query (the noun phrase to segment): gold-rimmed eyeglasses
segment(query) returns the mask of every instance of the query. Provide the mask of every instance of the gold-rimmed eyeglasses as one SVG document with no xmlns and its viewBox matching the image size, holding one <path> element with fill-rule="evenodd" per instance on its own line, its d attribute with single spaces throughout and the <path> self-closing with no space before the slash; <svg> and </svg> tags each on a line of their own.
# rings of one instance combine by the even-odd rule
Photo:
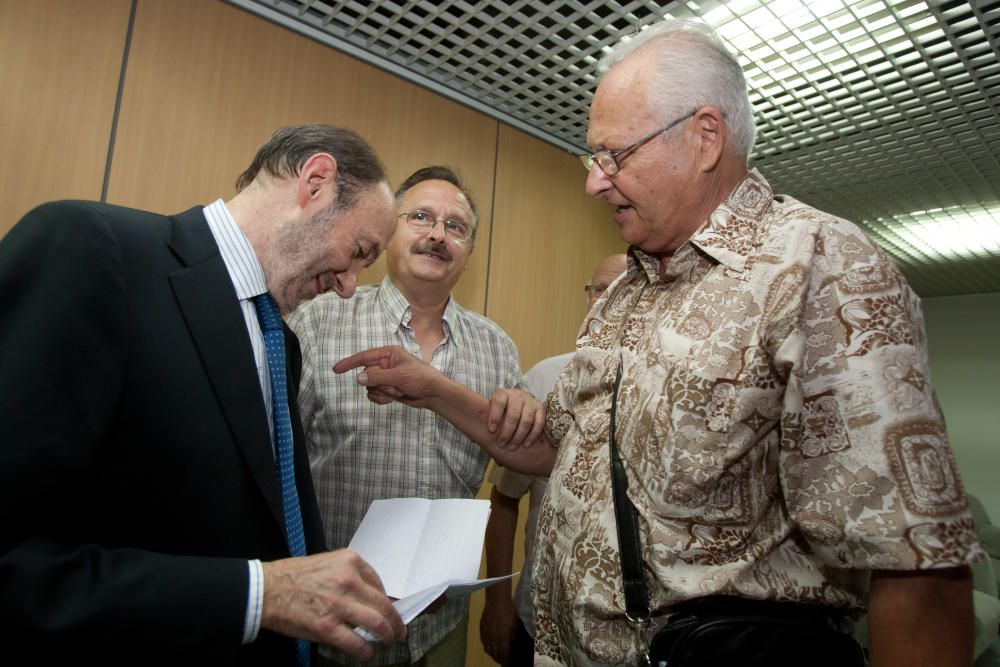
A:
<svg viewBox="0 0 1000 667">
<path fill-rule="evenodd" d="M 615 176 L 621 169 L 620 161 L 641 147 L 655 137 L 671 129 L 676 125 L 693 116 L 697 110 L 693 110 L 672 121 L 666 125 L 646 135 L 624 148 L 613 151 L 605 149 L 588 154 L 578 156 L 588 172 L 597 164 L 607 176 Z"/>
<path fill-rule="evenodd" d="M 410 228 L 417 232 L 423 233 L 431 231 L 438 223 L 442 224 L 447 237 L 457 242 L 465 242 L 471 239 L 473 232 L 472 225 L 460 219 L 437 219 L 430 212 L 418 210 L 401 213 L 398 217 L 405 217 L 406 221 Z"/>
</svg>

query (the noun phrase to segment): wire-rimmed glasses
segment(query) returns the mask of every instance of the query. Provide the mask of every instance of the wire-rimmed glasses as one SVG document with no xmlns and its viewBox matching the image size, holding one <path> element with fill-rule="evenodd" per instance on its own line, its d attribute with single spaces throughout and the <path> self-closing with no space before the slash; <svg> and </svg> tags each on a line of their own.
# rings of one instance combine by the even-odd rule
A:
<svg viewBox="0 0 1000 667">
<path fill-rule="evenodd" d="M 429 232 L 440 222 L 443 226 L 446 236 L 455 242 L 465 242 L 471 239 L 473 232 L 472 225 L 460 219 L 437 219 L 429 212 L 418 209 L 400 214 L 397 217 L 405 217 L 407 224 L 415 231 L 421 233 Z"/>
<path fill-rule="evenodd" d="M 613 151 L 605 149 L 588 154 L 584 154 L 579 156 L 582 163 L 589 173 L 596 163 L 606 175 L 611 176 L 618 174 L 621 168 L 620 161 L 654 138 L 694 115 L 697 110 L 693 110 L 666 125 L 646 135 L 624 148 Z"/>
</svg>

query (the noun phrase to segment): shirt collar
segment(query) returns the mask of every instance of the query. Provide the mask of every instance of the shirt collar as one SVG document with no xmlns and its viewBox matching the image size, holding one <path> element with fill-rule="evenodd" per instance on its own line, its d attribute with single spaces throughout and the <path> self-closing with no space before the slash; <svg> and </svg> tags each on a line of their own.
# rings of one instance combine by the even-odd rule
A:
<svg viewBox="0 0 1000 667">
<path fill-rule="evenodd" d="M 740 273 L 744 271 L 748 257 L 760 246 L 762 233 L 766 230 L 765 216 L 771 207 L 774 197 L 773 189 L 757 170 L 753 168 L 745 177 L 710 215 L 708 221 L 690 240 L 692 244 L 731 270 Z"/>
<path fill-rule="evenodd" d="M 462 329 L 459 325 L 460 320 L 461 308 L 454 299 L 453 295 L 449 295 L 449 299 L 442 317 L 445 324 L 445 332 L 455 344 L 461 346 L 464 342 L 462 335 Z"/>
<path fill-rule="evenodd" d="M 636 272 L 642 271 L 646 276 L 647 281 L 651 283 L 658 281 L 659 267 L 659 260 L 641 250 L 635 246 L 630 246 L 627 253 L 626 270 L 626 274 L 629 276 Z"/>
<path fill-rule="evenodd" d="M 383 311 L 386 313 L 391 324 L 397 327 L 404 325 L 408 325 L 412 316 L 410 312 L 409 305 L 405 298 L 393 284 L 388 275 L 386 275 L 381 282 L 377 297 L 381 303 Z"/>
<path fill-rule="evenodd" d="M 409 325 L 412 315 L 409 304 L 405 298 L 392 282 L 387 274 L 383 279 L 378 292 L 378 298 L 391 324 L 396 327 Z M 450 295 L 442 317 L 445 325 L 445 333 L 457 344 L 462 344 L 461 329 L 459 325 L 462 309 Z"/>
<path fill-rule="evenodd" d="M 262 267 L 249 241 L 232 216 L 222 199 L 218 199 L 202 209 L 235 289 L 240 300 L 250 299 L 268 291 Z"/>
<path fill-rule="evenodd" d="M 727 268 L 739 274 L 744 271 L 748 257 L 760 244 L 760 238 L 766 227 L 764 217 L 770 209 L 774 196 L 772 188 L 757 170 L 753 168 L 747 175 L 709 216 L 705 224 L 684 244 L 674 254 L 666 275 L 671 275 L 685 265 L 696 248 Z M 656 282 L 659 278 L 660 261 L 634 246 L 629 249 L 628 271 L 643 271 L 650 282 Z"/>
</svg>

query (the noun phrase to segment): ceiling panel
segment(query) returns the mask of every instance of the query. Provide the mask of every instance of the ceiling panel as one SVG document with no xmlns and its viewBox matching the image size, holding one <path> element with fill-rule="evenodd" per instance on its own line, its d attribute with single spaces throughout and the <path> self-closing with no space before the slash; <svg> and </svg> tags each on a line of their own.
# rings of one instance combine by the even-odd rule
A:
<svg viewBox="0 0 1000 667">
<path fill-rule="evenodd" d="M 701 18 L 717 29 L 744 66 L 759 132 L 751 160 L 778 190 L 861 224 L 893 256 L 921 296 L 1000 291 L 1000 0 L 697 0 L 682 2 L 399 1 L 226 0 L 234 4 L 492 116 L 572 153 L 584 153 L 588 109 L 596 81 L 595 63 L 611 44 L 666 16 Z"/>
</svg>

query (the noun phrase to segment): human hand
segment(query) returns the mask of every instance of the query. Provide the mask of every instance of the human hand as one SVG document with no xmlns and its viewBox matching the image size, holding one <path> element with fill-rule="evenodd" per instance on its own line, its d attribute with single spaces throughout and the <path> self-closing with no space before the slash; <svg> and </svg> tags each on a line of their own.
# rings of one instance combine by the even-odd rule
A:
<svg viewBox="0 0 1000 667">
<path fill-rule="evenodd" d="M 397 346 L 388 346 L 366 350 L 340 360 L 332 369 L 338 374 L 360 367 L 364 368 L 357 378 L 358 383 L 368 388 L 368 399 L 379 404 L 386 404 L 396 401 L 416 407 L 425 407 L 433 396 L 434 384 L 442 376 L 436 369 Z"/>
<path fill-rule="evenodd" d="M 521 447 L 530 447 L 543 432 L 545 421 L 544 407 L 530 393 L 517 389 L 499 388 L 491 396 L 488 423 L 489 432 L 497 434 L 497 445 L 505 449 L 512 450 Z"/>
<path fill-rule="evenodd" d="M 378 575 L 357 553 L 346 549 L 336 551 L 263 563 L 264 587 L 261 627 L 289 636 L 328 645 L 363 660 L 369 660 L 374 654 L 374 648 L 355 631 L 354 627 L 363 627 L 387 646 L 403 639 L 406 634 L 406 627 L 385 593 Z"/>
<path fill-rule="evenodd" d="M 480 623 L 480 637 L 485 650 L 489 656 L 501 665 L 506 665 L 509 657 L 509 648 L 517 629 L 518 618 L 516 609 L 508 591 L 505 595 L 487 595 Z"/>
</svg>

